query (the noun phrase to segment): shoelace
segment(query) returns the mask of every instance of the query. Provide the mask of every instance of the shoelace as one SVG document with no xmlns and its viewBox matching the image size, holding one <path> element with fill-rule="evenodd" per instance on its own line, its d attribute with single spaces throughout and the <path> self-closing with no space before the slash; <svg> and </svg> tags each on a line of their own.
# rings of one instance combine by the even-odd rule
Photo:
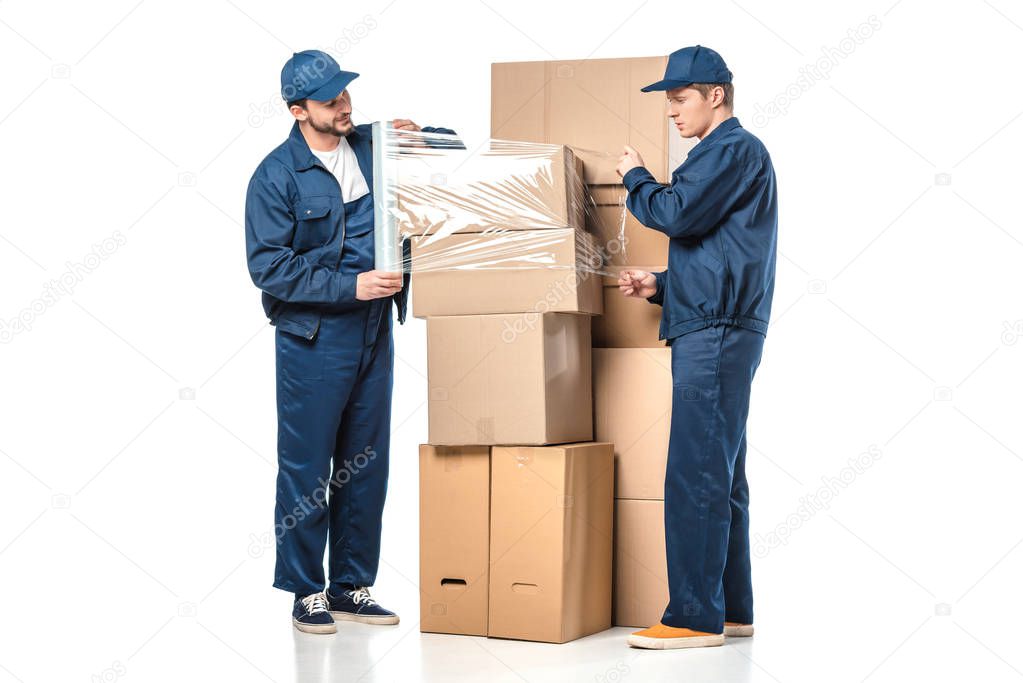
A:
<svg viewBox="0 0 1023 683">
<path fill-rule="evenodd" d="M 328 611 L 328 604 L 325 595 L 321 592 L 301 598 L 301 601 L 309 616 Z"/>
<path fill-rule="evenodd" d="M 364 603 L 371 606 L 377 605 L 376 601 L 371 597 L 368 588 L 362 587 L 363 588 L 358 588 L 352 591 L 352 599 L 355 605 L 359 605 Z"/>
</svg>

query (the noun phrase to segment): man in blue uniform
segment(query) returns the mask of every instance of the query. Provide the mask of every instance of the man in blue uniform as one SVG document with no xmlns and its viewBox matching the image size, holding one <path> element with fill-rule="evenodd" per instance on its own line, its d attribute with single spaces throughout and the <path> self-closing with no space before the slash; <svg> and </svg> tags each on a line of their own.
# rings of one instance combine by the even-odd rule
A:
<svg viewBox="0 0 1023 683">
<path fill-rule="evenodd" d="M 369 593 L 378 569 L 382 515 L 388 476 L 390 417 L 393 380 L 392 301 L 397 308 L 399 323 L 405 320 L 408 281 L 401 274 L 375 270 L 371 126 L 351 123 L 352 101 L 346 88 L 359 74 L 341 70 L 336 61 L 324 52 L 313 50 L 294 54 L 281 72 L 281 94 L 295 119 L 289 138 L 262 161 L 247 186 L 245 225 L 248 268 L 254 283 L 261 289 L 265 312 L 276 328 L 276 371 L 278 426 L 278 466 L 275 520 L 277 550 L 274 586 L 294 594 L 293 623 L 301 632 L 336 633 L 335 618 L 373 624 L 396 624 L 399 616 L 377 604 Z M 420 128 L 410 120 L 400 118 L 392 123 L 399 130 L 451 133 L 444 129 Z M 329 585 L 325 585 L 323 558 L 325 545 L 328 549 Z"/>
<path fill-rule="evenodd" d="M 628 191 L 627 207 L 642 224 L 670 236 L 667 272 L 623 271 L 618 284 L 625 296 L 644 297 L 663 307 L 659 336 L 671 346 L 673 385 L 672 415 L 664 498 L 669 602 L 659 624 L 630 635 L 628 643 L 639 648 L 662 649 L 722 645 L 725 635 L 752 636 L 753 606 L 750 566 L 748 488 L 744 470 L 750 386 L 761 357 L 774 288 L 777 232 L 776 177 L 766 148 L 732 116 L 732 75 L 717 52 L 697 45 L 670 54 L 664 79 L 641 90 L 667 92 L 669 114 L 682 137 L 700 139 L 666 186 L 656 182 L 635 151 L 627 146 L 617 168 Z"/>
</svg>

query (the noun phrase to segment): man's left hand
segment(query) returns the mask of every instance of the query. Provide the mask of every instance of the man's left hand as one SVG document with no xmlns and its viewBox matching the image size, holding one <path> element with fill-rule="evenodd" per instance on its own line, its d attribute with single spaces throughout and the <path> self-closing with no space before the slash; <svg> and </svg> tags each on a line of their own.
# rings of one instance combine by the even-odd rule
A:
<svg viewBox="0 0 1023 683">
<path fill-rule="evenodd" d="M 645 166 L 643 159 L 635 149 L 627 145 L 623 147 L 623 154 L 620 158 L 616 167 L 616 172 L 623 177 L 627 173 L 634 168 Z"/>
<path fill-rule="evenodd" d="M 392 123 L 392 127 L 397 130 L 400 130 L 414 132 L 421 132 L 420 126 L 419 126 L 409 119 L 394 119 Z"/>
</svg>

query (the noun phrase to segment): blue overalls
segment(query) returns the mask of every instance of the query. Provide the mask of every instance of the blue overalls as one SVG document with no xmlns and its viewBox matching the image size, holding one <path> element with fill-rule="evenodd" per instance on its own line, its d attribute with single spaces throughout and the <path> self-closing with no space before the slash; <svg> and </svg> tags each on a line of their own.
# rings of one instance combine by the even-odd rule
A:
<svg viewBox="0 0 1023 683">
<path fill-rule="evenodd" d="M 374 269 L 374 237 L 371 133 L 369 125 L 358 126 L 348 137 L 371 193 L 343 204 L 338 182 L 309 149 L 296 123 L 288 140 L 272 152 L 257 169 L 250 182 L 246 202 L 246 242 L 249 271 L 255 284 L 263 291 L 264 310 L 276 328 L 276 374 L 278 429 L 278 467 L 275 516 L 277 555 L 274 586 L 302 597 L 325 589 L 323 550 L 327 547 L 331 593 L 340 594 L 342 585 L 372 586 L 378 571 L 382 513 L 387 490 L 393 363 L 391 304 L 397 305 L 399 321 L 404 321 L 408 278 L 402 291 L 391 298 L 362 301 L 356 298 L 356 275 Z"/>
<path fill-rule="evenodd" d="M 657 291 L 650 301 L 663 306 L 660 334 L 671 346 L 673 386 L 671 426 L 664 498 L 669 602 L 661 620 L 665 625 L 711 633 L 723 633 L 724 621 L 753 624 L 748 511 L 749 495 L 745 472 L 747 420 L 751 383 L 761 358 L 774 289 L 777 233 L 777 202 L 774 169 L 765 147 L 733 117 L 723 122 L 695 146 L 667 186 L 658 184 L 644 167 L 628 171 L 622 180 L 629 192 L 627 207 L 641 223 L 670 236 L 668 271 L 656 273 Z"/>
<path fill-rule="evenodd" d="M 374 299 L 322 315 L 314 341 L 277 329 L 276 336 L 278 435 L 278 469 L 275 529 L 278 538 L 275 586 L 302 596 L 324 590 L 323 549 L 327 542 L 329 575 L 333 594 L 341 594 L 341 585 L 373 586 L 378 566 L 382 516 L 387 487 L 393 366 L 390 299 Z M 373 195 L 367 195 L 344 205 L 346 231 L 340 271 L 359 273 L 374 269 Z"/>
</svg>

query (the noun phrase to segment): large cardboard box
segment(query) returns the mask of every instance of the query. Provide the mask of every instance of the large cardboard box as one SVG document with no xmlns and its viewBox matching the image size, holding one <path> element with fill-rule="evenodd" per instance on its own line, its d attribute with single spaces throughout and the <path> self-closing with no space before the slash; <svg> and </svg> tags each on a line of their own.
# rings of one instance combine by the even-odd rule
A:
<svg viewBox="0 0 1023 683">
<path fill-rule="evenodd" d="M 614 626 L 649 627 L 659 622 L 668 603 L 669 597 L 667 579 L 664 522 L 664 504 L 662 500 L 615 500 L 615 511 Z"/>
<path fill-rule="evenodd" d="M 627 297 L 622 294 L 618 285 L 619 272 L 625 268 L 618 266 L 605 269 L 610 272 L 601 278 L 603 295 L 603 314 L 593 319 L 592 335 L 593 346 L 603 348 L 661 348 L 665 346 L 665 341 L 659 339 L 659 330 L 662 311 L 662 307 L 651 303 L 644 298 Z M 666 270 L 666 266 L 633 266 L 629 268 L 652 272 L 660 272 Z"/>
<path fill-rule="evenodd" d="M 492 138 L 570 145 L 584 161 L 586 182 L 592 184 L 619 184 L 620 179 L 614 170 L 623 145 L 628 144 L 637 149 L 658 181 L 667 182 L 670 173 L 682 160 L 695 141 L 682 140 L 668 115 L 664 93 L 641 93 L 640 88 L 663 78 L 667 57 L 494 63 L 491 72 L 491 134 Z"/>
<path fill-rule="evenodd" d="M 492 454 L 491 553 L 489 636 L 560 643 L 610 628 L 611 618 L 611 570 L 613 533 L 612 446 L 606 443 L 581 443 L 549 447 L 493 447 Z"/>
<path fill-rule="evenodd" d="M 516 314 L 435 317 L 427 318 L 428 405 L 430 442 L 439 445 L 547 444 L 592 440 L 592 402 L 590 316 L 566 313 L 526 313 Z"/>
<path fill-rule="evenodd" d="M 412 237 L 412 312 L 417 317 L 549 311 L 600 314 L 603 309 L 599 254 L 590 235 L 573 229 L 562 229 Z"/>
<path fill-rule="evenodd" d="M 594 431 L 596 440 L 614 442 L 616 455 L 616 498 L 663 499 L 672 403 L 671 349 L 626 349 L 593 349 Z"/>
<path fill-rule="evenodd" d="M 420 445 L 420 631 L 486 636 L 488 619 L 490 518 L 489 512 L 490 474 L 490 448 L 483 446 L 452 447 Z"/>
<path fill-rule="evenodd" d="M 667 263 L 669 238 L 663 233 L 643 225 L 630 213 L 625 205 L 627 193 L 622 185 L 601 185 L 588 187 L 593 204 L 588 205 L 586 215 L 587 231 L 593 234 L 597 245 L 602 251 L 608 264 L 612 266 L 622 266 L 647 263 Z"/>
<path fill-rule="evenodd" d="M 394 215 L 400 236 L 434 234 L 473 233 L 491 230 L 527 230 L 573 228 L 582 230 L 585 226 L 586 197 L 582 178 L 583 164 L 569 148 L 559 145 L 524 145 L 514 142 L 490 140 L 486 149 L 427 151 L 400 157 L 395 165 Z"/>
</svg>

